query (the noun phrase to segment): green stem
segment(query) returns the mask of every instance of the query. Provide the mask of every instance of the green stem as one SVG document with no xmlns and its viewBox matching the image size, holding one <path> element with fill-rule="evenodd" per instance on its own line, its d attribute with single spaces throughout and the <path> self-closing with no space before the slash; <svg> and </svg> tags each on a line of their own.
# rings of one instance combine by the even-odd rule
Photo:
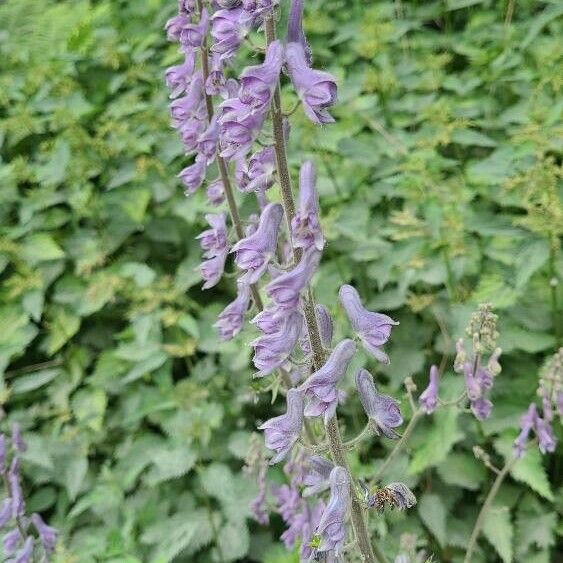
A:
<svg viewBox="0 0 563 563">
<path fill-rule="evenodd" d="M 470 538 L 463 563 L 469 563 L 476 545 L 477 540 L 484 522 L 486 516 L 490 508 L 493 501 L 496 496 L 503 481 L 517 460 L 517 459 L 511 457 L 505 464 L 502 470 L 498 474 L 477 518 Z"/>
<path fill-rule="evenodd" d="M 558 290 L 559 282 L 556 269 L 556 241 L 550 241 L 549 271 L 550 279 L 549 281 L 551 294 L 551 305 L 552 319 L 557 345 L 561 345 L 561 314 L 559 310 L 558 299 Z"/>
</svg>

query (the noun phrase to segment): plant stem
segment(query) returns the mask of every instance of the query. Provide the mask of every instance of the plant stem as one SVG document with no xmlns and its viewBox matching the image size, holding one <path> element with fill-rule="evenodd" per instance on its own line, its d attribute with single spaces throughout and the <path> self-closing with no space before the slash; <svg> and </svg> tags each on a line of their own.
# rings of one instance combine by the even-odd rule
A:
<svg viewBox="0 0 563 563">
<path fill-rule="evenodd" d="M 469 542 L 463 563 L 469 563 L 476 545 L 477 540 L 487 514 L 493 501 L 497 494 L 500 487 L 506 476 L 517 460 L 516 458 L 511 457 L 505 464 L 502 470 L 499 472 L 483 505 L 475 523 Z"/>
<path fill-rule="evenodd" d="M 552 318 L 554 326 L 554 331 L 557 345 L 561 345 L 560 315 L 558 303 L 558 288 L 559 282 L 556 269 L 556 240 L 550 240 L 550 252 L 549 261 L 550 279 L 549 281 L 551 293 L 551 300 Z"/>
<path fill-rule="evenodd" d="M 279 80 L 273 96 L 272 118 L 278 178 L 280 185 L 283 206 L 288 227 L 288 235 L 291 243 L 291 221 L 295 214 L 295 208 L 287 159 L 281 107 Z M 362 507 L 353 493 L 351 499 L 351 518 L 361 557 L 365 563 L 387 563 L 387 559 L 376 546 L 377 559 L 370 540 Z M 309 288 L 303 300 L 303 309 L 313 357 L 313 366 L 315 370 L 319 369 L 325 361 L 325 352 L 321 342 L 312 293 Z M 331 453 L 334 463 L 344 468 L 351 475 L 350 469 L 345 454 L 336 413 L 326 426 Z M 275 26 L 272 12 L 265 17 L 265 30 L 266 40 L 268 45 L 275 40 Z M 300 259 L 301 253 L 298 249 L 294 251 L 294 260 Z"/>
<path fill-rule="evenodd" d="M 394 459 L 406 444 L 418 422 L 425 412 L 421 409 L 415 411 L 402 436 L 396 444 L 391 452 L 377 472 L 374 477 L 374 481 L 378 481 Z"/>
</svg>

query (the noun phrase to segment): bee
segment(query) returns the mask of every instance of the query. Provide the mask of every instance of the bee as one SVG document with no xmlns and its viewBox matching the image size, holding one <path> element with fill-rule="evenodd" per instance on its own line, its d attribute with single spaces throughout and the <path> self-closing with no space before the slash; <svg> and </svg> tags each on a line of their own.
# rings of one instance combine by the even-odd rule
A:
<svg viewBox="0 0 563 563">
<path fill-rule="evenodd" d="M 363 481 L 358 481 L 361 489 L 363 502 L 367 508 L 374 508 L 382 513 L 387 505 L 392 509 L 404 510 L 410 508 L 416 504 L 416 497 L 408 487 L 402 483 L 396 482 L 392 483 L 381 488 L 374 488 L 370 490 Z"/>
</svg>

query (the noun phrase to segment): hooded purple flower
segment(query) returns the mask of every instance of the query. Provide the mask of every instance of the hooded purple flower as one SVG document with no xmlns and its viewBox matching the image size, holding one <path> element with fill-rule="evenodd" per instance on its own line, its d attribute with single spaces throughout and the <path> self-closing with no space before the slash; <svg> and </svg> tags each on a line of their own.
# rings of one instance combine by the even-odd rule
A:
<svg viewBox="0 0 563 563">
<path fill-rule="evenodd" d="M 197 23 L 187 23 L 180 32 L 180 42 L 183 48 L 183 49 L 192 48 L 198 48 L 202 46 L 208 30 L 209 20 L 209 15 L 207 9 L 204 8 L 201 13 L 200 21 Z"/>
<path fill-rule="evenodd" d="M 439 374 L 437 366 L 431 365 L 429 378 L 430 380 L 428 385 L 424 392 L 419 396 L 419 403 L 427 414 L 431 414 L 436 408 L 438 401 L 438 394 Z"/>
<path fill-rule="evenodd" d="M 180 35 L 182 30 L 185 25 L 189 24 L 189 20 L 184 14 L 180 14 L 171 18 L 166 22 L 165 27 L 166 32 L 168 41 L 174 42 L 180 40 Z"/>
<path fill-rule="evenodd" d="M 321 536 L 321 543 L 316 551 L 320 553 L 332 551 L 338 556 L 346 538 L 346 528 L 345 521 L 350 505 L 350 479 L 346 470 L 343 467 L 337 466 L 332 469 L 329 477 L 330 487 L 330 497 L 327 505 L 323 513 L 315 534 Z"/>
<path fill-rule="evenodd" d="M 223 62 L 218 54 L 213 54 L 210 63 L 210 71 L 207 79 L 205 83 L 205 90 L 208 95 L 213 96 L 223 96 L 226 92 L 226 78 L 223 69 Z"/>
<path fill-rule="evenodd" d="M 274 184 L 274 173 L 276 169 L 275 158 L 275 152 L 273 147 L 265 147 L 252 155 L 248 162 L 248 166 L 244 172 L 244 176 L 239 186 L 243 192 L 249 192 L 269 189 Z"/>
<path fill-rule="evenodd" d="M 305 54 L 306 62 L 309 67 L 312 63 L 312 52 L 304 33 L 302 21 L 303 17 L 303 4 L 302 0 L 292 0 L 288 21 L 287 43 L 298 43 L 303 47 Z"/>
<path fill-rule="evenodd" d="M 186 54 L 184 63 L 174 66 L 168 68 L 165 73 L 165 79 L 167 87 L 171 90 L 170 94 L 170 98 L 175 98 L 187 89 L 191 81 L 195 68 L 196 56 L 195 51 L 191 51 L 190 53 Z"/>
<path fill-rule="evenodd" d="M 180 136 L 187 154 L 191 153 L 196 150 L 198 141 L 201 135 L 205 132 L 206 126 L 206 122 L 198 117 L 189 117 L 182 125 L 179 129 Z M 203 162 L 203 158 L 199 160 Z"/>
<path fill-rule="evenodd" d="M 32 561 L 33 551 L 33 539 L 30 535 L 25 541 L 23 546 L 17 553 L 14 558 L 7 560 L 6 559 L 6 563 L 29 563 Z"/>
<path fill-rule="evenodd" d="M 356 351 L 356 347 L 353 341 L 349 339 L 345 339 L 336 346 L 327 361 L 319 370 L 315 372 L 302 384 L 301 388 L 305 395 L 307 402 L 304 412 L 305 416 L 311 417 L 324 415 L 325 425 L 334 415 L 339 401 L 340 395 L 336 386 L 345 374 L 351 359 L 354 355 Z"/>
<path fill-rule="evenodd" d="M 470 402 L 471 410 L 476 418 L 481 421 L 485 420 L 490 416 L 492 409 L 492 402 L 484 397 L 481 397 Z"/>
<path fill-rule="evenodd" d="M 256 26 L 261 24 L 264 15 L 272 10 L 277 0 L 242 0 L 242 5 L 244 9 L 243 21 L 247 22 L 251 25 Z"/>
<path fill-rule="evenodd" d="M 328 310 L 324 305 L 320 304 L 316 304 L 315 308 L 316 316 L 319 328 L 319 331 L 322 343 L 325 348 L 330 348 L 332 342 L 333 332 L 333 323 L 332 319 Z"/>
<path fill-rule="evenodd" d="M 178 12 L 181 14 L 189 15 L 195 12 L 197 7 L 196 0 L 178 0 Z"/>
<path fill-rule="evenodd" d="M 224 202 L 225 198 L 224 190 L 223 185 L 221 179 L 217 179 L 209 184 L 206 191 L 207 198 L 209 203 L 215 207 L 220 205 Z"/>
<path fill-rule="evenodd" d="M 263 464 L 259 469 L 257 481 L 259 491 L 257 496 L 250 502 L 250 510 L 255 520 L 262 525 L 267 525 L 269 522 L 269 516 L 267 512 L 266 502 L 267 490 L 267 482 L 266 477 L 267 469 L 267 465 Z"/>
<path fill-rule="evenodd" d="M 356 375 L 356 385 L 361 402 L 366 413 L 373 425 L 376 432 L 381 431 L 387 438 L 396 439 L 400 436 L 392 429 L 401 425 L 403 421 L 397 401 L 389 396 L 381 394 L 377 391 L 372 375 L 366 369 L 360 369 Z"/>
<path fill-rule="evenodd" d="M 227 159 L 231 159 L 246 155 L 250 149 L 263 125 L 264 120 L 266 116 L 266 112 L 258 112 L 252 113 L 248 111 L 248 106 L 244 105 L 238 98 L 232 98 L 227 100 L 220 105 L 221 114 L 219 118 L 220 132 L 221 156 Z"/>
<path fill-rule="evenodd" d="M 528 408 L 527 412 L 521 417 L 520 425 L 521 431 L 514 443 L 514 456 L 518 458 L 522 457 L 531 431 L 534 427 L 537 414 L 536 405 L 532 402 Z"/>
<path fill-rule="evenodd" d="M 371 312 L 364 308 L 356 289 L 349 285 L 343 285 L 340 289 L 339 294 L 341 303 L 346 312 L 348 318 L 353 329 L 359 336 L 365 349 L 378 360 L 383 363 L 388 364 L 389 360 L 388 356 L 380 347 L 389 340 L 392 326 L 400 324 L 384 314 Z"/>
<path fill-rule="evenodd" d="M 256 315 L 251 321 L 263 334 L 273 334 L 280 331 L 284 321 L 284 315 L 280 315 L 276 309 L 266 308 Z"/>
<path fill-rule="evenodd" d="M 277 83 L 284 57 L 284 49 L 282 43 L 277 40 L 269 44 L 264 61 L 261 65 L 252 66 L 244 69 L 240 77 L 240 82 L 241 86 L 239 94 L 239 98 L 242 103 L 250 107 L 255 111 L 264 111 L 268 109 L 273 93 Z"/>
<path fill-rule="evenodd" d="M 240 282 L 237 284 L 238 292 L 236 299 L 229 304 L 219 315 L 218 320 L 214 325 L 218 330 L 222 341 L 226 341 L 230 340 L 236 336 L 241 330 L 244 322 L 244 316 L 249 307 L 250 299 L 250 289 L 247 284 Z"/>
<path fill-rule="evenodd" d="M 279 309 L 284 310 L 291 310 L 296 308 L 298 304 L 301 292 L 307 286 L 316 270 L 320 261 L 321 253 L 313 247 L 309 247 L 303 254 L 299 263 L 290 271 L 282 273 L 267 285 L 265 289 L 267 295 L 272 299 Z"/>
<path fill-rule="evenodd" d="M 223 274 L 226 259 L 228 252 L 226 248 L 223 253 L 219 254 L 214 257 L 207 260 L 202 263 L 199 268 L 202 276 L 205 282 L 201 289 L 208 289 L 216 285 L 220 280 Z"/>
<path fill-rule="evenodd" d="M 211 163 L 215 157 L 217 149 L 219 137 L 219 125 L 217 121 L 217 117 L 214 115 L 206 130 L 198 139 L 197 147 L 198 155 L 205 157 L 207 164 Z"/>
<path fill-rule="evenodd" d="M 320 226 L 318 213 L 319 213 L 318 197 L 315 186 L 316 182 L 316 172 L 312 161 L 307 161 L 301 166 L 300 177 L 299 208 L 291 223 L 293 244 L 295 247 L 306 248 L 310 246 L 315 246 L 319 251 L 323 249 L 324 245 L 324 238 Z"/>
<path fill-rule="evenodd" d="M 253 362 L 260 376 L 266 375 L 282 365 L 288 358 L 298 341 L 302 326 L 302 315 L 295 310 L 285 318 L 280 331 L 276 333 L 263 335 L 254 340 L 251 344 L 254 348 L 254 353 Z"/>
<path fill-rule="evenodd" d="M 249 25 L 245 22 L 244 11 L 241 7 L 231 9 L 223 9 L 216 12 L 212 17 L 212 26 L 211 33 L 213 40 L 211 51 L 220 55 L 221 59 L 227 59 L 233 57 L 249 31 Z"/>
<path fill-rule="evenodd" d="M 197 118 L 202 117 L 202 107 L 204 110 L 204 104 L 203 77 L 201 71 L 197 71 L 193 76 L 186 95 L 180 98 L 175 99 L 170 105 L 170 112 L 172 119 L 172 126 L 175 128 L 181 128 L 190 118 L 195 117 Z"/>
<path fill-rule="evenodd" d="M 250 284 L 256 283 L 260 278 L 266 269 L 271 258 L 275 254 L 277 243 L 278 232 L 283 215 L 283 207 L 277 203 L 271 203 L 266 206 L 261 215 L 259 225 L 256 231 L 252 234 L 236 243 L 231 251 L 236 253 L 235 258 L 235 262 L 240 269 L 247 270 L 241 279 Z"/>
<path fill-rule="evenodd" d="M 4 528 L 8 522 L 12 519 L 13 515 L 12 501 L 11 498 L 5 498 L 0 505 L 0 530 Z"/>
<path fill-rule="evenodd" d="M 326 72 L 311 69 L 308 65 L 305 51 L 303 45 L 299 43 L 289 43 L 286 48 L 286 59 L 289 74 L 298 96 L 301 100 L 307 117 L 316 124 L 325 124 L 335 121 L 326 109 L 336 102 L 337 90 L 336 81 L 332 75 Z"/>
<path fill-rule="evenodd" d="M 330 474 L 335 465 L 330 461 L 321 456 L 313 455 L 308 458 L 309 471 L 306 474 L 303 483 L 306 487 L 303 492 L 303 496 L 306 497 L 320 493 L 329 488 L 329 480 Z"/>
<path fill-rule="evenodd" d="M 301 392 L 296 389 L 289 389 L 286 396 L 287 406 L 287 412 L 283 415 L 272 418 L 259 427 L 260 430 L 265 430 L 265 441 L 266 447 L 276 452 L 275 456 L 269 463 L 274 464 L 282 460 L 289 452 L 299 437 L 303 424 L 303 397 Z"/>
<path fill-rule="evenodd" d="M 12 501 L 13 518 L 23 515 L 25 512 L 25 503 L 20 483 L 19 464 L 19 458 L 14 457 L 7 475 L 7 478 L 10 489 L 10 494 Z"/>
<path fill-rule="evenodd" d="M 5 555 L 11 555 L 15 552 L 17 548 L 19 543 L 23 540 L 22 536 L 18 528 L 15 528 L 7 533 L 3 538 L 3 547 Z"/>
<path fill-rule="evenodd" d="M 227 233 L 226 218 L 224 213 L 219 214 L 206 214 L 205 217 L 211 228 L 202 232 L 202 233 L 195 238 L 200 240 L 201 249 L 205 251 L 204 256 L 206 258 L 212 258 L 224 253 L 227 248 Z"/>
<path fill-rule="evenodd" d="M 535 423 L 535 431 L 538 438 L 538 442 L 539 448 L 542 454 L 555 452 L 556 440 L 551 425 L 548 420 L 539 416 L 539 414 L 536 414 Z"/>
<path fill-rule="evenodd" d="M 35 513 L 31 515 L 31 519 L 39 535 L 42 544 L 44 548 L 47 553 L 52 553 L 54 550 L 56 545 L 58 533 L 56 529 L 46 524 L 39 514 Z"/>
<path fill-rule="evenodd" d="M 182 182 L 185 187 L 185 195 L 188 196 L 193 194 L 202 184 L 206 174 L 207 166 L 205 158 L 201 158 L 198 154 L 193 164 L 183 169 L 177 176 Z"/>
</svg>

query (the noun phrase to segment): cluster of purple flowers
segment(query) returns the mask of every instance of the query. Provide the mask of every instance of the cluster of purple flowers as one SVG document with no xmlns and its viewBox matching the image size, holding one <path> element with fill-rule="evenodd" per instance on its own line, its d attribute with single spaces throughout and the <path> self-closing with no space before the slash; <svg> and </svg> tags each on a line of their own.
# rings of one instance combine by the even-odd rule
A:
<svg viewBox="0 0 563 563">
<path fill-rule="evenodd" d="M 27 448 L 18 424 L 14 423 L 11 429 L 11 439 L 7 438 L 5 434 L 0 434 L 0 473 L 6 486 L 6 496 L 0 505 L 0 528 L 4 533 L 3 540 L 3 553 L 7 556 L 6 563 L 28 563 L 32 561 L 48 561 L 55 550 L 57 539 L 57 531 L 46 524 L 39 514 L 35 513 L 29 517 L 26 513 L 26 504 L 21 485 L 20 466 L 19 454 L 23 453 Z"/>
</svg>

